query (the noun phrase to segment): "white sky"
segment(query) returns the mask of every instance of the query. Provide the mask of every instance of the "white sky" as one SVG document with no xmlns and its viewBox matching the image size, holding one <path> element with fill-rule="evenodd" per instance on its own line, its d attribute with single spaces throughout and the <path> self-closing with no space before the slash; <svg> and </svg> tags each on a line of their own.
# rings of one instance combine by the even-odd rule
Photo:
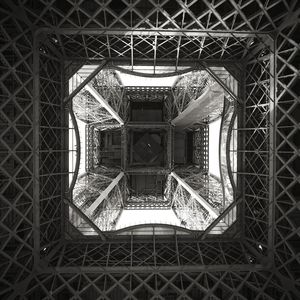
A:
<svg viewBox="0 0 300 300">
<path fill-rule="evenodd" d="M 180 222 L 172 209 L 165 209 L 161 210 L 157 209 L 145 209 L 133 210 L 128 209 L 123 210 L 118 221 L 116 225 L 116 230 L 123 228 L 135 225 L 142 224 L 148 224 L 155 223 L 170 224 L 180 226 Z"/>
<path fill-rule="evenodd" d="M 117 71 L 118 74 L 122 82 L 123 86 L 154 86 L 171 87 L 174 83 L 178 76 L 165 77 L 159 78 L 146 77 L 138 76 L 122 73 Z"/>
<path fill-rule="evenodd" d="M 85 143 L 89 141 L 86 141 L 86 131 L 85 129 L 86 123 L 85 123 L 77 118 L 77 123 L 79 131 L 80 137 L 80 155 L 81 155 L 80 159 L 79 174 L 81 174 L 85 172 L 86 164 L 86 147 Z"/>
</svg>

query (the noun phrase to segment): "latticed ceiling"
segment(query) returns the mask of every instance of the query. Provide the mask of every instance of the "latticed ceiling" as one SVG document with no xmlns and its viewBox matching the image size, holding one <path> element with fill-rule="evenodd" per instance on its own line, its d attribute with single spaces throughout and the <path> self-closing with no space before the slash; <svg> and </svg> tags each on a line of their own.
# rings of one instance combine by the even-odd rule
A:
<svg viewBox="0 0 300 300">
<path fill-rule="evenodd" d="M 57 299 L 206 299 L 300 299 L 299 218 L 299 140 L 299 37 L 300 9 L 298 0 L 192 1 L 7 1 L 0 3 L 1 117 L 0 179 L 0 242 L 0 294 L 2 298 Z M 65 233 L 65 205 L 68 180 L 67 152 L 68 114 L 62 99 L 66 96 L 66 80 L 85 63 L 102 64 L 104 59 L 109 66 L 125 65 L 131 71 L 137 71 L 137 66 L 150 65 L 156 73 L 156 66 L 169 66 L 174 75 L 183 66 L 205 69 L 213 75 L 216 67 L 223 66 L 243 80 L 242 93 L 240 100 L 244 120 L 239 132 L 242 141 L 239 150 L 243 158 L 243 167 L 238 175 L 242 184 L 242 234 L 238 237 L 214 240 L 207 236 L 180 236 L 171 228 L 169 237 L 161 238 L 154 227 L 151 239 L 132 236 L 106 237 L 99 233 L 99 239 L 84 241 L 74 232 Z"/>
</svg>

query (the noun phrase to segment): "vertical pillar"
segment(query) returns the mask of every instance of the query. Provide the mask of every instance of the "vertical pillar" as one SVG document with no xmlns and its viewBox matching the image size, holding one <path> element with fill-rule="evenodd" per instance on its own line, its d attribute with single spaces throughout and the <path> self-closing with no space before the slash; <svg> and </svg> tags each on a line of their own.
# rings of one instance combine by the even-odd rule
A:
<svg viewBox="0 0 300 300">
<path fill-rule="evenodd" d="M 39 203 L 40 195 L 39 172 L 39 146 L 40 116 L 39 112 L 40 108 L 40 90 L 39 67 L 39 36 L 35 34 L 33 40 L 33 119 L 32 123 L 33 129 L 33 224 L 34 246 L 34 266 L 37 267 L 39 263 L 40 257 L 40 207 Z"/>
<path fill-rule="evenodd" d="M 123 126 L 121 129 L 121 143 L 122 153 L 123 151 L 121 158 L 122 161 L 121 162 L 122 169 L 125 171 L 127 167 L 127 156 L 128 148 L 127 141 L 128 143 L 127 130 L 127 126 Z"/>
<path fill-rule="evenodd" d="M 173 132 L 173 127 L 170 123 L 169 125 L 167 135 L 167 166 L 169 170 L 172 170 L 174 164 L 173 163 L 173 155 L 174 149 L 173 145 L 174 141 Z"/>
<path fill-rule="evenodd" d="M 274 210 L 275 202 L 274 204 L 276 194 L 275 190 L 276 186 L 275 184 L 276 168 L 275 169 L 276 163 L 276 108 L 277 104 L 276 93 L 276 51 L 277 53 L 276 45 L 276 41 L 271 41 L 270 67 L 270 92 L 269 109 L 270 113 L 269 126 L 269 163 L 269 201 L 268 238 L 268 259 L 270 264 L 272 264 L 274 259 L 274 236 L 275 216 Z"/>
</svg>

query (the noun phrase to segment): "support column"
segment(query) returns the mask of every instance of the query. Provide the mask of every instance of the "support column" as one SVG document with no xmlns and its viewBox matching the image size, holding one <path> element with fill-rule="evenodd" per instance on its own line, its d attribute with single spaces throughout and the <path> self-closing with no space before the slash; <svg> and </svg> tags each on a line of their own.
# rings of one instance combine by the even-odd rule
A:
<svg viewBox="0 0 300 300">
<path fill-rule="evenodd" d="M 270 65 L 270 93 L 269 108 L 270 112 L 269 137 L 269 184 L 269 208 L 268 215 L 269 213 L 268 224 L 268 259 L 270 264 L 273 264 L 274 258 L 274 233 L 275 219 L 274 204 L 276 193 L 276 186 L 275 182 L 276 172 L 276 125 L 276 109 L 277 105 L 276 90 L 276 53 L 277 49 L 274 40 L 271 44 Z"/>
<path fill-rule="evenodd" d="M 32 124 L 33 128 L 33 148 L 32 152 L 33 156 L 33 224 L 34 246 L 34 264 L 36 268 L 39 264 L 40 258 L 40 208 L 39 201 L 40 197 L 39 170 L 39 135 L 40 127 L 39 129 L 40 117 L 40 94 L 39 61 L 39 37 L 35 34 L 33 44 L 33 98 L 33 120 Z"/>
<path fill-rule="evenodd" d="M 174 134 L 173 127 L 170 123 L 168 129 L 168 133 L 167 140 L 168 138 L 167 147 L 167 165 L 170 171 L 172 169 L 174 165 L 174 154 L 173 156 L 174 148 Z"/>
<path fill-rule="evenodd" d="M 125 171 L 127 167 L 127 162 L 128 144 L 127 146 L 128 139 L 127 134 L 128 134 L 126 125 L 121 128 L 121 143 L 122 153 L 123 151 L 121 158 L 121 165 L 123 170 Z"/>
</svg>

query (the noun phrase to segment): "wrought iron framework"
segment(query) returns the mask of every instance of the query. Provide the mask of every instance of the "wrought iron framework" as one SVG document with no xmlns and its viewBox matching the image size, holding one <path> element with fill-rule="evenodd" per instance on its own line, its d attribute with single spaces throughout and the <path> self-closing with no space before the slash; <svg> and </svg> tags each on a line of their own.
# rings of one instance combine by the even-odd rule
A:
<svg viewBox="0 0 300 300">
<path fill-rule="evenodd" d="M 2 1 L 0 5 L 1 16 L 0 27 L 1 92 L 0 205 L 0 267 L 1 297 L 11 299 L 19 298 L 42 299 L 46 298 L 113 299 L 176 299 L 300 299 L 299 210 L 299 49 L 300 9 L 298 0 L 250 1 L 223 0 L 219 1 L 118 1 L 85 1 L 73 3 L 68 1 L 42 1 Z M 101 63 L 108 60 L 112 66 L 129 65 L 131 71 L 137 71 L 139 65 L 152 66 L 155 76 L 158 65 L 168 66 L 173 74 L 196 64 L 206 69 L 221 84 L 223 79 L 213 67 L 225 67 L 232 75 L 243 78 L 241 105 L 237 108 L 243 117 L 238 127 L 239 142 L 238 149 L 244 166 L 237 174 L 243 188 L 240 196 L 243 234 L 238 234 L 215 241 L 204 233 L 196 237 L 177 235 L 177 228 L 171 227 L 169 239 L 159 237 L 159 228 L 152 226 L 153 236 L 142 239 L 134 236 L 102 237 L 97 240 L 81 240 L 81 234 L 65 234 L 65 208 L 70 205 L 64 201 L 68 185 L 68 115 L 64 103 L 67 81 L 85 62 Z M 235 91 L 227 90 L 229 96 Z"/>
</svg>

